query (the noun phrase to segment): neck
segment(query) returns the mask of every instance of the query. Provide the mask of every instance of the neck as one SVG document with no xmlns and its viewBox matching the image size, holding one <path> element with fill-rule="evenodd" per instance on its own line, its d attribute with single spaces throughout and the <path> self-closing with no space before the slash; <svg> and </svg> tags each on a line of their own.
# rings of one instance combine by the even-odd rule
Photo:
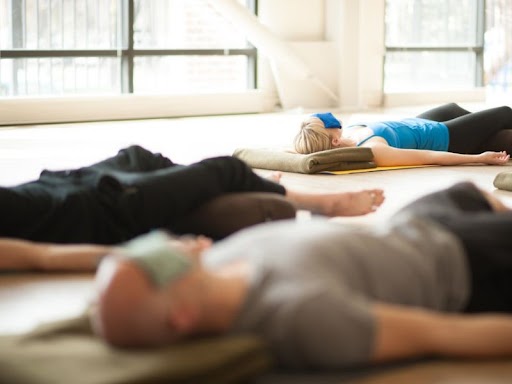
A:
<svg viewBox="0 0 512 384">
<path fill-rule="evenodd" d="M 203 309 L 206 321 L 201 325 L 201 329 L 205 332 L 222 332 L 228 330 L 232 324 L 244 302 L 248 288 L 249 265 L 244 262 L 239 262 L 230 264 L 208 273 L 205 277 L 205 300 L 203 304 Z"/>
</svg>

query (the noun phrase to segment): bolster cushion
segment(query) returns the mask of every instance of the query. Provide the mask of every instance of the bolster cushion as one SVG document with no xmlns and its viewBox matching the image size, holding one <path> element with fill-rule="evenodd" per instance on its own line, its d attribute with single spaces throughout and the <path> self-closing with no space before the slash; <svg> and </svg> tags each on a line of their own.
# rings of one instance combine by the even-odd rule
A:
<svg viewBox="0 0 512 384">
<path fill-rule="evenodd" d="M 241 229 L 257 224 L 269 221 L 294 218 L 296 214 L 296 209 L 294 205 L 283 196 L 276 193 L 264 192 L 242 192 L 222 195 L 204 204 L 183 219 L 174 228 L 176 232 L 184 234 L 185 233 L 202 234 L 216 240 L 221 239 Z"/>
<path fill-rule="evenodd" d="M 495 178 L 493 183 L 496 188 L 503 190 L 512 191 L 512 171 L 505 171 L 497 174 Z"/>
<path fill-rule="evenodd" d="M 244 161 L 250 166 L 254 168 L 309 174 L 325 171 L 336 171 L 371 168 L 377 167 L 373 161 L 373 154 L 370 148 L 364 147 L 349 147 L 347 148 L 340 148 L 317 152 L 309 154 L 302 154 L 281 150 L 274 149 L 242 148 L 236 149 L 232 156 L 237 157 Z"/>
<path fill-rule="evenodd" d="M 233 383 L 244 382 L 266 371 L 271 366 L 272 358 L 263 341 L 255 336 L 247 335 L 207 337 L 186 341 L 166 347 L 147 349 L 117 349 L 109 346 L 93 334 L 86 315 L 45 325 L 27 334 L 0 337 L 0 382 L 12 384 L 117 384 L 154 383 Z"/>
</svg>

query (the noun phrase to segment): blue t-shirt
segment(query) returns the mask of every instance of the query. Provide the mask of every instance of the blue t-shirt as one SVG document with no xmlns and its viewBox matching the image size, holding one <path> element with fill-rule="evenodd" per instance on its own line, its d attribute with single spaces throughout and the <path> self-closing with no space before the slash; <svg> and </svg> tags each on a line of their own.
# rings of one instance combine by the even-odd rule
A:
<svg viewBox="0 0 512 384">
<path fill-rule="evenodd" d="M 405 149 L 418 149 L 442 151 L 447 151 L 449 143 L 449 134 L 447 126 L 442 123 L 420 118 L 407 118 L 403 120 L 379 122 L 373 122 L 362 124 L 356 124 L 366 126 L 372 130 L 374 134 L 356 144 L 359 146 L 371 138 L 376 136 L 384 138 L 390 146 Z"/>
</svg>

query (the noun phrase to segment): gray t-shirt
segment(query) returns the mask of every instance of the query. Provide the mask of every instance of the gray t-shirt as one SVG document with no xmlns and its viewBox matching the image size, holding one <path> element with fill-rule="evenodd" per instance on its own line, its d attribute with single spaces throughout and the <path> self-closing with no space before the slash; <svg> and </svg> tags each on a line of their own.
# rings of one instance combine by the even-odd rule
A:
<svg viewBox="0 0 512 384">
<path fill-rule="evenodd" d="M 265 338 L 282 366 L 297 368 L 315 367 L 320 368 L 334 368 L 367 362 L 373 349 L 376 325 L 372 310 L 372 302 L 384 302 L 429 308 L 444 311 L 457 311 L 463 308 L 469 297 L 469 273 L 462 245 L 454 236 L 435 224 L 410 217 L 402 217 L 400 221 L 385 228 L 367 229 L 348 227 L 325 220 L 315 220 L 308 222 L 283 221 L 265 224 L 247 229 L 215 245 L 204 257 L 209 269 L 240 258 L 247 258 L 252 265 L 250 287 L 244 304 L 231 329 L 232 333 L 253 332 Z"/>
</svg>

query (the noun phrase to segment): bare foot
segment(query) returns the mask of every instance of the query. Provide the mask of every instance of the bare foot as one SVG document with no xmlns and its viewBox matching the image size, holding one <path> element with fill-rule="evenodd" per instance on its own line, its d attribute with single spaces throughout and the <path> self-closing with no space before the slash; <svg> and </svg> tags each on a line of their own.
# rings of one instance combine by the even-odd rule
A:
<svg viewBox="0 0 512 384">
<path fill-rule="evenodd" d="M 353 192 L 345 192 L 325 194 L 307 194 L 290 191 L 287 191 L 287 197 L 297 205 L 299 209 L 305 209 L 320 214 L 332 217 L 339 216 L 355 216 L 364 215 L 375 211 L 384 201 L 384 192 L 380 189 L 372 189 Z"/>
<path fill-rule="evenodd" d="M 354 192 L 350 192 L 328 195 L 325 196 L 325 207 L 323 214 L 330 216 L 358 216 L 367 214 L 373 212 L 383 203 L 385 199 L 383 191 L 379 189 L 374 189 L 370 190 L 365 190 Z"/>
<path fill-rule="evenodd" d="M 272 181 L 279 184 L 282 177 L 282 173 L 278 171 L 275 171 L 271 173 L 267 178 Z"/>
</svg>

